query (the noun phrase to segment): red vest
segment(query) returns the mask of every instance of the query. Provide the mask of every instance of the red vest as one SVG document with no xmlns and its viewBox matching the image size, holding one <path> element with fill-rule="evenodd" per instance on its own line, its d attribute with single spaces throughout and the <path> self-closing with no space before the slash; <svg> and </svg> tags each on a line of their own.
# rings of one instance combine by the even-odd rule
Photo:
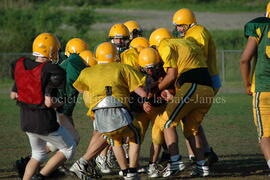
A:
<svg viewBox="0 0 270 180">
<path fill-rule="evenodd" d="M 18 97 L 18 101 L 20 101 L 29 104 L 42 104 L 44 100 L 44 95 L 42 89 L 42 82 L 41 78 L 42 70 L 43 66 L 47 63 L 43 63 L 35 67 L 34 69 L 30 70 L 26 70 L 24 64 L 24 62 L 26 58 L 20 58 L 17 62 L 16 64 L 14 76 L 15 76 L 15 80 L 17 88 Z"/>
</svg>

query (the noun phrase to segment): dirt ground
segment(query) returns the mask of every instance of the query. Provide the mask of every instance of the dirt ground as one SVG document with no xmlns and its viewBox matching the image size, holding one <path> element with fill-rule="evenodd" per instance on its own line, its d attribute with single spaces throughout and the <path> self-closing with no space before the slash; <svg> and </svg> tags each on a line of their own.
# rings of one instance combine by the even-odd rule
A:
<svg viewBox="0 0 270 180">
<path fill-rule="evenodd" d="M 263 12 L 259 13 L 250 12 L 229 13 L 205 12 L 195 12 L 197 19 L 198 23 L 206 26 L 210 30 L 225 30 L 242 29 L 245 23 L 256 17 L 263 16 Z M 147 30 L 151 30 L 160 27 L 173 28 L 172 22 L 171 22 L 174 11 L 169 11 L 147 10 L 132 10 L 110 9 L 97 9 L 94 11 L 101 13 L 118 14 L 122 14 L 124 21 L 130 19 L 125 19 L 125 16 L 134 17 L 133 19 L 138 21 L 143 28 Z M 116 23 L 124 23 L 122 22 L 111 22 L 109 23 L 97 23 L 92 26 L 95 30 L 106 29 Z"/>
</svg>

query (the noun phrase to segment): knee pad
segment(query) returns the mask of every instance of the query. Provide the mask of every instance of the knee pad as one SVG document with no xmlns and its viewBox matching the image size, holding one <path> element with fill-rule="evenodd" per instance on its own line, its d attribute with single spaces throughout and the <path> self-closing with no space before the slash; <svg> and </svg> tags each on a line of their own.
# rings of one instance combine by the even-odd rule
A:
<svg viewBox="0 0 270 180">
<path fill-rule="evenodd" d="M 76 145 L 74 142 L 74 144 L 67 148 L 60 149 L 61 152 L 63 153 L 67 160 L 68 160 L 72 159 L 76 152 Z"/>
<path fill-rule="evenodd" d="M 44 149 L 44 151 L 32 151 L 32 158 L 40 162 L 41 163 L 43 163 L 47 158 L 47 153 Z"/>
</svg>

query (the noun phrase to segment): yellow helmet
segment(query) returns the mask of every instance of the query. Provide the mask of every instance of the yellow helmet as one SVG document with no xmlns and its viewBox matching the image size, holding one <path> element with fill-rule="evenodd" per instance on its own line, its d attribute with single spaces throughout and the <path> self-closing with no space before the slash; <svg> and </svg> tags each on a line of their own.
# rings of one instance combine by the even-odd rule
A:
<svg viewBox="0 0 270 180">
<path fill-rule="evenodd" d="M 266 15 L 264 15 L 268 18 L 270 18 L 270 3 L 269 1 L 266 7 Z"/>
<path fill-rule="evenodd" d="M 196 19 L 194 14 L 191 10 L 186 8 L 183 8 L 175 12 L 174 16 L 173 17 L 173 24 L 176 25 L 181 25 L 183 24 L 190 25 L 194 23 L 196 23 Z"/>
<path fill-rule="evenodd" d="M 143 68 L 152 68 L 160 62 L 159 54 L 158 53 L 155 49 L 151 48 L 145 48 L 142 50 L 141 51 L 139 55 L 138 62 L 139 66 L 141 66 Z"/>
<path fill-rule="evenodd" d="M 58 52 L 60 48 L 60 43 L 56 36 L 50 33 L 42 33 L 38 35 L 33 42 L 32 49 L 33 54 L 34 56 L 45 57 L 51 60 L 52 61 L 56 61 L 59 59 Z"/>
<path fill-rule="evenodd" d="M 114 38 L 129 38 L 130 34 L 129 36 L 129 31 L 127 27 L 123 24 L 116 24 L 112 26 L 109 32 L 109 38 L 113 39 Z"/>
<path fill-rule="evenodd" d="M 141 29 L 139 24 L 135 21 L 133 20 L 131 20 L 124 23 L 124 25 L 128 28 L 130 35 L 130 39 L 133 39 L 137 37 L 141 37 L 142 35 L 142 29 Z"/>
<path fill-rule="evenodd" d="M 78 54 L 83 51 L 87 49 L 88 47 L 87 43 L 83 40 L 79 38 L 74 38 L 70 40 L 69 40 L 66 45 L 65 54 L 66 56 L 70 56 L 70 54 L 74 53 Z"/>
<path fill-rule="evenodd" d="M 124 24 L 128 29 L 130 33 L 134 32 L 132 31 L 136 29 L 139 30 L 141 29 L 139 25 L 136 21 L 132 20 L 128 21 L 127 20 Z"/>
<path fill-rule="evenodd" d="M 95 55 L 96 53 L 96 58 L 98 62 L 112 62 L 116 60 L 117 52 L 116 48 L 112 43 L 108 42 L 104 42 L 102 43 L 97 47 L 96 51 Z"/>
<path fill-rule="evenodd" d="M 140 50 L 140 49 L 149 47 L 149 42 L 146 38 L 142 37 L 137 37 L 130 42 L 130 47 L 135 48 L 138 50 Z"/>
<path fill-rule="evenodd" d="M 162 42 L 160 41 L 164 39 L 171 38 L 173 37 L 171 33 L 168 29 L 164 28 L 159 28 L 157 29 L 151 33 L 150 38 L 149 37 L 150 46 L 159 46 L 159 43 Z"/>
<path fill-rule="evenodd" d="M 84 61 L 86 65 L 90 66 L 91 67 L 97 64 L 97 60 L 96 62 L 93 52 L 92 54 L 92 51 L 88 50 L 83 50 L 85 51 L 82 51 L 79 55 Z"/>
</svg>

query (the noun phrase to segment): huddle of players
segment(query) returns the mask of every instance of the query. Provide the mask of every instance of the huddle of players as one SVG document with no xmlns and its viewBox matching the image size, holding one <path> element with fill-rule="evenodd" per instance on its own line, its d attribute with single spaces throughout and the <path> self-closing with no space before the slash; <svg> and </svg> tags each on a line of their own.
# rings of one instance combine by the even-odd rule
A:
<svg viewBox="0 0 270 180">
<path fill-rule="evenodd" d="M 98 45 L 94 54 L 88 50 L 85 42 L 78 38 L 71 39 L 67 44 L 65 54 L 68 58 L 60 64 L 61 69 L 54 72 L 49 72 L 47 83 L 41 83 L 40 91 L 44 93 L 45 109 L 54 110 L 57 106 L 57 114 L 51 112 L 53 117 L 52 122 L 56 123 L 56 118 L 62 129 L 67 129 L 66 135 L 59 133 L 60 138 L 69 139 L 63 143 L 66 149 L 72 149 L 67 152 L 54 141 L 50 142 L 51 138 L 37 136 L 42 140 L 42 153 L 33 150 L 34 145 L 30 142 L 32 149 L 32 157 L 29 164 L 40 164 L 48 152 L 58 150 L 55 159 L 51 158 L 45 166 L 38 174 L 34 175 L 33 165 L 27 164 L 23 179 L 45 178 L 67 159 L 71 158 L 79 141 L 79 136 L 73 124 L 72 114 L 79 92 L 83 93 L 83 97 L 86 105 L 90 109 L 87 113 L 93 120 L 94 131 L 87 150 L 83 156 L 73 164 L 69 170 L 75 174 L 81 179 L 91 179 L 93 173 L 92 160 L 97 157 L 97 164 L 105 174 L 110 172 L 104 165 L 109 162 L 105 152 L 112 150 L 121 170 L 119 174 L 125 179 L 140 179 L 138 172 L 140 146 L 151 121 L 152 127 L 152 141 L 149 164 L 147 171 L 149 177 L 168 177 L 185 170 L 185 165 L 182 161 L 178 151 L 178 139 L 176 127 L 181 124 L 187 144 L 190 159 L 195 161 L 195 167 L 191 174 L 193 176 L 207 176 L 211 173 L 208 167 L 219 160 L 208 143 L 201 125 L 204 116 L 211 107 L 212 101 L 203 101 L 213 98 L 221 86 L 216 61 L 216 50 L 210 34 L 205 28 L 197 23 L 193 11 L 184 8 L 177 11 L 173 17 L 175 38 L 167 28 L 159 28 L 152 32 L 148 40 L 142 36 L 142 30 L 136 21 L 129 21 L 123 24 L 114 24 L 109 31 L 110 42 L 104 42 Z M 50 61 L 56 61 L 60 43 L 54 35 L 47 33 L 42 33 L 35 40 L 33 44 L 33 55 L 37 57 L 46 58 Z M 22 104 L 41 104 L 41 93 L 35 102 L 23 99 L 25 90 L 19 90 L 23 86 L 18 86 L 20 79 L 17 70 L 21 67 L 25 60 L 18 60 L 14 65 L 14 74 L 17 87 L 12 90 L 11 97 Z M 167 156 L 169 160 L 167 166 L 163 171 L 159 171 L 157 163 L 161 147 L 165 147 L 163 156 Z M 59 125 L 49 125 L 55 128 L 44 133 L 30 129 L 30 133 L 35 133 L 45 135 L 60 130 Z M 58 98 L 64 97 L 64 104 L 58 104 L 52 101 L 56 93 Z M 48 39 L 52 39 L 51 47 L 43 51 L 44 42 L 48 43 Z M 38 66 L 42 70 L 30 72 L 35 75 L 44 71 L 43 67 Z M 128 143 L 128 151 L 122 147 L 124 143 Z M 36 43 L 40 38 L 43 43 Z M 45 66 L 53 65 L 46 62 Z M 45 105 L 48 100 L 49 106 Z M 23 131 L 29 132 L 27 128 Z M 203 100 L 198 102 L 198 98 Z M 41 146 L 37 142 L 36 146 Z M 36 158 L 33 154 L 37 154 Z"/>
</svg>

